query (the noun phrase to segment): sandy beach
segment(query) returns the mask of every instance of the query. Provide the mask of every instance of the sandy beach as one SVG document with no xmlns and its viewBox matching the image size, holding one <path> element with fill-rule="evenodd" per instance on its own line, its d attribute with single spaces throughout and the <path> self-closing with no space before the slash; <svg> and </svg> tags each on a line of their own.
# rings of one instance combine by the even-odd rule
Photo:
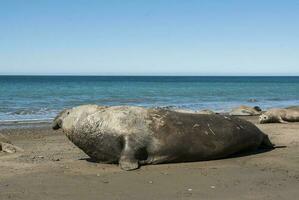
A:
<svg viewBox="0 0 299 200">
<path fill-rule="evenodd" d="M 0 1 L 0 200 L 221 200 L 295 200 L 299 198 L 299 1 L 131 1 L 58 1 L 48 0 L 10 1 Z M 245 121 L 230 116 L 238 116 Z"/>
<path fill-rule="evenodd" d="M 61 131 L 54 131 L 50 128 L 50 124 L 45 123 L 38 126 L 4 127 L 0 132 L 7 137 L 16 145 L 24 149 L 24 151 L 16 154 L 0 153 L 0 199 L 44 200 L 51 199 L 61 200 L 92 199 L 294 199 L 299 193 L 299 155 L 299 123 L 279 124 L 257 124 L 257 117 L 244 117 L 255 124 L 263 131 L 269 135 L 272 141 L 277 145 L 286 147 L 244 156 L 211 161 L 143 166 L 138 170 L 127 172 L 120 169 L 117 165 L 101 164 L 89 161 L 87 156 L 70 142 Z"/>
</svg>

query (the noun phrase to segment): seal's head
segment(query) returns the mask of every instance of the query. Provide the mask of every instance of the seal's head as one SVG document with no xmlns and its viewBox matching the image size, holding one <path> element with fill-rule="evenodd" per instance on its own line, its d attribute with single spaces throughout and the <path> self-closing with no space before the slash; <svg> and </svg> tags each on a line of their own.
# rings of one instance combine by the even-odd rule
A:
<svg viewBox="0 0 299 200">
<path fill-rule="evenodd" d="M 55 130 L 62 128 L 65 130 L 69 130 L 73 128 L 79 121 L 80 123 L 80 119 L 84 119 L 91 114 L 92 114 L 99 111 L 104 108 L 105 108 L 105 106 L 89 105 L 84 105 L 80 106 L 74 107 L 70 109 L 66 109 L 59 113 L 55 119 L 53 120 L 52 127 Z"/>
<path fill-rule="evenodd" d="M 66 109 L 62 111 L 54 118 L 54 119 L 52 123 L 52 128 L 55 130 L 57 130 L 63 127 L 62 126 L 64 120 L 70 113 L 71 109 Z"/>
<path fill-rule="evenodd" d="M 270 121 L 271 120 L 269 115 L 263 114 L 259 116 L 259 120 L 260 124 L 266 123 Z"/>
</svg>

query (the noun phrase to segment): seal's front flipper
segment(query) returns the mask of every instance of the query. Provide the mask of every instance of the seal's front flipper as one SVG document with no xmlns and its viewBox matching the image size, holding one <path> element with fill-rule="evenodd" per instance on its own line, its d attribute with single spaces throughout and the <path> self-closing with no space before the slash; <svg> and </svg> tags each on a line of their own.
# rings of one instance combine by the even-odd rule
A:
<svg viewBox="0 0 299 200">
<path fill-rule="evenodd" d="M 139 168 L 139 165 L 137 159 L 136 161 L 126 160 L 121 160 L 120 159 L 119 164 L 121 168 L 122 169 L 127 171 L 134 170 Z"/>
<path fill-rule="evenodd" d="M 284 124 L 288 124 L 288 122 L 283 120 L 280 116 L 279 121 L 279 122 Z"/>
<path fill-rule="evenodd" d="M 123 139 L 123 150 L 122 150 L 119 162 L 120 168 L 127 171 L 137 169 L 139 168 L 139 164 L 137 159 L 135 157 L 135 153 L 136 145 L 134 141 L 129 138 L 129 136 L 125 136 Z"/>
<path fill-rule="evenodd" d="M 261 147 L 265 149 L 274 149 L 275 145 L 271 142 L 268 136 L 268 135 L 265 134 L 263 140 L 261 144 Z"/>
</svg>

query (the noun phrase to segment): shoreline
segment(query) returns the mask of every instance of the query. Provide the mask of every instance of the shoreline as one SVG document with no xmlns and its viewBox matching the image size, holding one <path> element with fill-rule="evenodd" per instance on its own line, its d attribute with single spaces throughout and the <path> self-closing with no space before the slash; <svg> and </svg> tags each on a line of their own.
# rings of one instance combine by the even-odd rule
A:
<svg viewBox="0 0 299 200">
<path fill-rule="evenodd" d="M 27 128 L 42 127 L 46 127 L 51 125 L 52 121 L 52 119 L 50 120 L 22 120 L 4 121 L 0 121 L 0 130 L 7 129 L 16 129 Z"/>
<path fill-rule="evenodd" d="M 168 105 L 164 106 L 152 106 L 132 105 L 121 105 L 124 106 L 135 106 L 149 108 L 163 108 L 170 109 L 176 111 L 197 112 L 199 112 L 203 110 L 210 110 L 218 114 L 224 115 L 227 114 L 235 108 L 239 107 L 240 106 L 245 106 L 252 107 L 256 106 L 260 107 L 258 102 L 251 101 L 253 102 L 248 101 L 247 103 L 241 104 L 240 103 L 235 105 L 228 108 L 223 107 L 223 108 L 216 109 L 212 109 L 209 107 L 203 107 L 199 109 L 184 107 Z M 47 123 L 51 123 L 53 119 L 54 119 L 56 115 L 54 117 L 44 118 L 38 118 L 18 119 L 1 119 L 0 122 L 0 126 L 2 125 L 23 124 L 32 124 Z M 291 104 L 285 104 L 278 107 L 270 107 L 272 106 L 265 107 L 261 107 L 261 108 L 263 112 L 269 110 L 267 109 L 277 108 L 288 109 L 292 107 L 299 108 L 299 104 L 293 104 L 295 103 Z M 57 114 L 59 113 L 58 111 Z"/>
</svg>

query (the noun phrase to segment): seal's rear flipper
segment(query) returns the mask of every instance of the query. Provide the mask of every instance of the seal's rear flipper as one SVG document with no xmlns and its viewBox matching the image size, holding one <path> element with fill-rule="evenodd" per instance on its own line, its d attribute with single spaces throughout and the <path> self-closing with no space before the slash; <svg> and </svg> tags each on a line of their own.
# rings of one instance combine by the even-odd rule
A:
<svg viewBox="0 0 299 200">
<path fill-rule="evenodd" d="M 274 149 L 275 147 L 275 146 L 270 140 L 268 136 L 268 135 L 265 134 L 262 142 L 260 147 L 266 149 Z"/>
<path fill-rule="evenodd" d="M 119 161 L 119 166 L 120 164 L 121 169 L 128 171 L 137 169 L 139 168 L 139 164 L 137 159 L 135 158 L 136 150 L 134 147 L 136 147 L 135 141 L 131 138 L 129 136 L 125 136 L 123 139 L 122 144 L 123 147 Z"/>
<path fill-rule="evenodd" d="M 284 120 L 283 120 L 280 116 L 278 120 L 280 123 L 287 124 L 288 124 L 288 122 Z"/>
</svg>

